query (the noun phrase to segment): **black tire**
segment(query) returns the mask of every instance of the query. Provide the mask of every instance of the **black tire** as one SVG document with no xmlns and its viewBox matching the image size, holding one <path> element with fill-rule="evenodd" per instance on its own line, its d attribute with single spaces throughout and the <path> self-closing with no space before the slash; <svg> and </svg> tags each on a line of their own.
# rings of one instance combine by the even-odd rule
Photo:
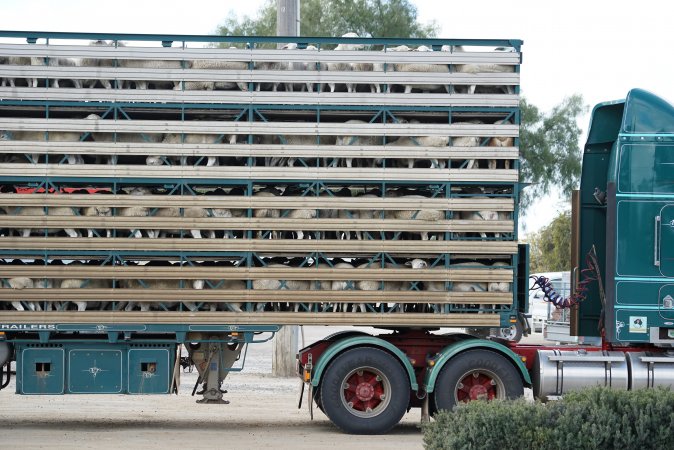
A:
<svg viewBox="0 0 674 450">
<path fill-rule="evenodd" d="M 337 427 L 350 434 L 382 434 L 387 432 L 397 424 L 406 412 L 410 399 L 410 381 L 402 365 L 396 358 L 382 350 L 362 347 L 349 350 L 337 356 L 326 368 L 320 387 L 320 407 Z M 359 383 L 354 387 L 355 382 Z"/>
<path fill-rule="evenodd" d="M 519 371 L 507 357 L 492 351 L 480 349 L 465 351 L 449 360 L 441 370 L 437 377 L 433 393 L 432 411 L 445 410 L 450 410 L 460 402 L 466 402 L 478 399 L 512 399 L 522 396 L 524 392 L 523 382 Z M 473 386 L 468 386 L 469 382 Z"/>
</svg>

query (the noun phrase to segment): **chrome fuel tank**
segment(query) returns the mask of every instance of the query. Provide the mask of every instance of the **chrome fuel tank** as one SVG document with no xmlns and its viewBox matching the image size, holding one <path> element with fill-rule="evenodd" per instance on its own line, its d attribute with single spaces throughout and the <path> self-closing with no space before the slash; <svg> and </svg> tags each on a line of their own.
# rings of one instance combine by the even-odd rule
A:
<svg viewBox="0 0 674 450">
<path fill-rule="evenodd" d="M 612 351 L 587 351 L 582 349 L 572 351 L 550 350 L 538 350 L 534 361 L 533 380 L 534 395 L 538 398 L 545 398 L 549 396 L 559 396 L 570 391 L 592 386 L 604 386 L 626 390 L 629 386 L 629 372 L 625 353 Z"/>
<path fill-rule="evenodd" d="M 630 372 L 630 389 L 661 387 L 674 387 L 674 353 L 670 352 L 662 353 L 638 352 L 627 353 L 627 361 Z"/>
</svg>

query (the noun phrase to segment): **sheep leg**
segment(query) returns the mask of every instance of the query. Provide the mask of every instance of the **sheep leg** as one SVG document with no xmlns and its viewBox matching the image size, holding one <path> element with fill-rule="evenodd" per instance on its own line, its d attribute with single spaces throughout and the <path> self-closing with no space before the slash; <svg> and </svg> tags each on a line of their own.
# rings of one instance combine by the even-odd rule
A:
<svg viewBox="0 0 674 450">
<path fill-rule="evenodd" d="M 335 83 L 328 83 L 330 90 L 331 94 L 332 93 L 335 91 L 335 87 L 336 87 Z"/>
<path fill-rule="evenodd" d="M 69 237 L 74 238 L 80 237 L 80 233 L 73 229 L 64 229 L 65 232 Z"/>
<path fill-rule="evenodd" d="M 202 238 L 200 230 L 191 230 L 190 232 L 193 238 L 197 239 L 201 239 Z"/>
<path fill-rule="evenodd" d="M 404 93 L 407 94 L 411 93 L 412 91 L 412 87 L 413 89 L 412 85 L 407 85 L 406 84 Z"/>
<path fill-rule="evenodd" d="M 20 311 L 24 311 L 25 309 L 21 303 L 20 301 L 13 301 L 11 303 L 15 310 Z"/>
<path fill-rule="evenodd" d="M 31 229 L 23 229 L 22 232 L 22 237 L 25 238 L 30 237 L 31 231 Z"/>
<path fill-rule="evenodd" d="M 78 313 L 80 311 L 85 311 L 87 308 L 87 302 L 81 301 L 79 302 L 75 302 L 75 303 L 77 306 Z"/>
<path fill-rule="evenodd" d="M 209 156 L 207 162 L 207 167 L 217 166 L 218 164 L 218 162 L 217 157 L 213 156 Z"/>
</svg>

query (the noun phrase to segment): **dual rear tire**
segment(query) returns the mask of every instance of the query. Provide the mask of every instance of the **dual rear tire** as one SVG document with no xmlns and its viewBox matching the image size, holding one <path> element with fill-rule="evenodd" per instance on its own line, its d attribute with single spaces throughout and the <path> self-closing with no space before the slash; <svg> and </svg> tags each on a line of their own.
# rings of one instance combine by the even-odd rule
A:
<svg viewBox="0 0 674 450">
<path fill-rule="evenodd" d="M 410 380 L 404 368 L 394 356 L 380 349 L 368 347 L 349 349 L 336 357 L 326 368 L 320 387 L 320 407 L 336 426 L 347 433 L 356 434 L 382 434 L 387 432 L 399 422 L 407 410 L 410 400 Z"/>
</svg>

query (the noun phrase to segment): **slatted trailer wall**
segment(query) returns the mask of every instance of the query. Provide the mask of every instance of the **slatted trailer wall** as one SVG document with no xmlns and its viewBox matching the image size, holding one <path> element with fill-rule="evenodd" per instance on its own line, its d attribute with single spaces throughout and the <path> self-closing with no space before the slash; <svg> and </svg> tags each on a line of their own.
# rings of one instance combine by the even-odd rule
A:
<svg viewBox="0 0 674 450">
<path fill-rule="evenodd" d="M 276 38 L 15 33 L 0 33 L 0 37 L 19 39 L 0 44 L 0 131 L 0 204 L 5 212 L 0 239 L 0 319 L 5 323 L 107 324 L 347 324 L 351 325 L 492 327 L 509 324 L 516 290 L 520 41 L 490 41 L 303 38 L 296 49 L 276 49 Z M 435 51 L 401 51 L 400 45 L 427 46 Z M 356 50 L 333 50 L 339 43 L 363 46 Z M 63 280 L 82 280 L 78 288 Z"/>
</svg>

